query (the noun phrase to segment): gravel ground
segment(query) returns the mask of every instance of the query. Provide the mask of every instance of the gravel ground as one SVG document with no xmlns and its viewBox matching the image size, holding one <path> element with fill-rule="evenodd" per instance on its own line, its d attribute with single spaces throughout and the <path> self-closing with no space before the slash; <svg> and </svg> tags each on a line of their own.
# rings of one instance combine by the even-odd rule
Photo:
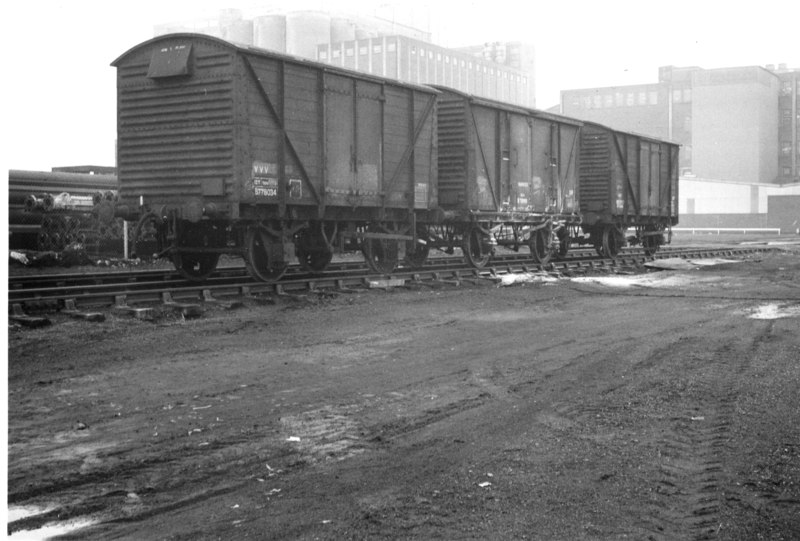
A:
<svg viewBox="0 0 800 541">
<path fill-rule="evenodd" d="M 163 310 L 150 322 L 110 314 L 104 323 L 87 323 L 56 315 L 52 326 L 41 329 L 8 328 L 8 493 L 14 540 L 56 533 L 71 539 L 737 539 L 800 539 L 800 250 L 787 249 L 685 270 L 565 277 L 500 287 L 493 282 L 300 296 L 248 301 L 235 311 L 211 306 L 196 320 Z M 55 521 L 61 529 L 38 529 Z"/>
</svg>

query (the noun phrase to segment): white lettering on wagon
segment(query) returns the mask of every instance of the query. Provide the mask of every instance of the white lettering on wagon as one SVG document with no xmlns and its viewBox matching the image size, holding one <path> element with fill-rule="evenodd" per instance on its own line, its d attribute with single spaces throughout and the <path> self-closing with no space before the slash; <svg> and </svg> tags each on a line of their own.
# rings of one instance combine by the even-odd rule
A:
<svg viewBox="0 0 800 541">
<path fill-rule="evenodd" d="M 278 165 L 273 163 L 254 161 L 252 169 L 252 178 L 253 192 L 256 197 L 268 197 L 270 198 L 278 196 Z"/>
</svg>

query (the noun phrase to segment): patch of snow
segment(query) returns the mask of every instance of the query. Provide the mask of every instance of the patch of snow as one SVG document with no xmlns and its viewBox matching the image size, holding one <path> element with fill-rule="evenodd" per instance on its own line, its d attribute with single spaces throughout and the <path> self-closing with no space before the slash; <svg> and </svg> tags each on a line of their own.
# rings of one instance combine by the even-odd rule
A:
<svg viewBox="0 0 800 541">
<path fill-rule="evenodd" d="M 508 286 L 521 283 L 550 283 L 558 281 L 558 279 L 545 273 L 509 273 L 499 277 L 499 286 Z"/>
<path fill-rule="evenodd" d="M 9 535 L 7 539 L 14 541 L 42 541 L 67 534 L 83 528 L 91 526 L 97 523 L 97 520 L 81 519 L 69 521 L 49 523 L 41 527 L 34 530 L 19 530 Z M 28 513 L 32 508 L 9 508 L 9 523 L 13 520 L 17 520 L 49 511 L 47 510 L 39 510 L 32 515 Z"/>
</svg>

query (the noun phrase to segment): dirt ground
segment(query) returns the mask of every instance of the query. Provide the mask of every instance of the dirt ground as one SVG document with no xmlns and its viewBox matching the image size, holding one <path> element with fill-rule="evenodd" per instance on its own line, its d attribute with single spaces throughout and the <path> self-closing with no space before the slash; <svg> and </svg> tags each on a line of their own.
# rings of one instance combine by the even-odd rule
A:
<svg viewBox="0 0 800 541">
<path fill-rule="evenodd" d="M 504 287 L 492 282 L 278 298 L 276 303 L 248 301 L 237 310 L 210 307 L 196 320 L 163 311 L 151 322 L 110 314 L 104 323 L 88 323 L 54 315 L 52 327 L 40 329 L 8 328 L 9 496 L 16 538 L 35 538 L 47 529 L 30 532 L 53 520 L 89 524 L 64 536 L 76 539 L 644 539 L 790 540 L 800 538 L 800 250 L 755 254 L 740 262 L 637 274 L 577 276 Z"/>
</svg>

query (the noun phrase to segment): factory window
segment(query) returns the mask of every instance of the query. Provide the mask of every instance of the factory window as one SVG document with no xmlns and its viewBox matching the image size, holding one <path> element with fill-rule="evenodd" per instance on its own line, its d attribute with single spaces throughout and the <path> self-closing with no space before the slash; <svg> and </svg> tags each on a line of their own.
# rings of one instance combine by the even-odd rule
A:
<svg viewBox="0 0 800 541">
<path fill-rule="evenodd" d="M 686 116 L 685 118 L 684 116 L 683 129 L 687 132 L 691 132 L 692 118 L 691 116 Z"/>
<path fill-rule="evenodd" d="M 486 74 L 487 72 L 487 67 L 485 66 L 483 66 L 483 73 Z"/>
<path fill-rule="evenodd" d="M 635 97 L 633 93 L 627 93 L 626 98 L 626 104 L 627 106 L 631 106 L 635 105 Z"/>
<path fill-rule="evenodd" d="M 681 90 L 677 89 L 679 90 L 673 90 L 673 94 L 672 99 L 674 103 L 680 103 L 682 100 L 682 94 Z"/>
<path fill-rule="evenodd" d="M 338 50 L 333 50 L 332 53 L 332 58 L 339 58 L 340 56 L 340 51 Z"/>
<path fill-rule="evenodd" d="M 441 61 L 442 59 L 442 55 L 441 53 L 437 53 L 437 61 Z"/>
<path fill-rule="evenodd" d="M 601 108 L 602 106 L 602 98 L 599 94 L 594 96 L 593 106 L 596 108 Z"/>
<path fill-rule="evenodd" d="M 781 88 L 781 92 L 780 90 L 781 95 L 791 95 L 792 86 L 792 82 L 790 81 L 782 81 Z"/>
<path fill-rule="evenodd" d="M 613 105 L 613 95 L 609 94 L 608 94 L 604 96 L 604 103 L 605 107 L 612 107 Z"/>
<path fill-rule="evenodd" d="M 347 48 L 345 51 L 346 56 L 351 57 L 354 55 L 354 49 L 352 48 Z"/>
<path fill-rule="evenodd" d="M 420 57 L 424 57 L 425 56 L 425 52 L 424 48 L 420 48 L 419 53 Z"/>
<path fill-rule="evenodd" d="M 382 52 L 382 48 L 381 45 L 377 45 L 373 46 L 373 53 L 377 53 L 378 54 Z"/>
<path fill-rule="evenodd" d="M 319 51 L 319 57 L 321 60 L 325 60 L 328 58 L 328 54 L 327 51 Z"/>
<path fill-rule="evenodd" d="M 620 107 L 624 105 L 624 95 L 621 93 L 616 93 L 615 96 L 615 106 Z"/>
<path fill-rule="evenodd" d="M 582 98 L 582 103 L 583 107 L 587 109 L 591 109 L 592 107 L 592 98 L 587 96 Z"/>
<path fill-rule="evenodd" d="M 638 104 L 641 105 L 645 105 L 647 100 L 647 93 L 645 92 L 640 92 L 638 96 Z"/>
<path fill-rule="evenodd" d="M 461 66 L 462 68 L 466 67 L 466 61 L 462 60 L 461 62 Z"/>
<path fill-rule="evenodd" d="M 658 94 L 656 91 L 653 91 L 649 92 L 649 104 L 652 105 L 657 105 L 658 103 Z"/>
<path fill-rule="evenodd" d="M 683 101 L 687 103 L 691 102 L 692 100 L 692 90 L 689 88 L 687 88 L 683 90 Z"/>
<path fill-rule="evenodd" d="M 368 53 L 368 47 L 364 46 L 363 46 L 359 48 L 359 54 L 362 55 L 367 55 Z"/>
<path fill-rule="evenodd" d="M 474 63 L 470 62 L 468 63 L 468 67 L 470 70 L 473 69 L 473 64 Z"/>
<path fill-rule="evenodd" d="M 792 149 L 792 143 L 788 141 L 785 141 L 781 142 L 781 154 L 786 156 L 791 155 Z"/>
<path fill-rule="evenodd" d="M 428 58 L 432 60 L 434 57 L 433 51 L 429 51 L 428 54 Z"/>
<path fill-rule="evenodd" d="M 387 46 L 387 51 L 390 52 L 395 52 L 396 50 L 396 44 L 394 43 L 388 43 Z"/>
<path fill-rule="evenodd" d="M 791 168 L 789 167 L 783 167 L 782 170 L 784 176 L 790 176 L 791 174 Z"/>
<path fill-rule="evenodd" d="M 450 57 L 449 56 L 445 56 L 445 63 L 448 64 L 449 64 L 450 60 Z"/>
<path fill-rule="evenodd" d="M 791 125 L 792 119 L 792 110 L 790 109 L 782 109 L 781 112 L 781 116 L 780 121 L 781 125 Z"/>
<path fill-rule="evenodd" d="M 416 54 L 416 46 L 412 46 L 411 49 L 411 54 Z"/>
</svg>

